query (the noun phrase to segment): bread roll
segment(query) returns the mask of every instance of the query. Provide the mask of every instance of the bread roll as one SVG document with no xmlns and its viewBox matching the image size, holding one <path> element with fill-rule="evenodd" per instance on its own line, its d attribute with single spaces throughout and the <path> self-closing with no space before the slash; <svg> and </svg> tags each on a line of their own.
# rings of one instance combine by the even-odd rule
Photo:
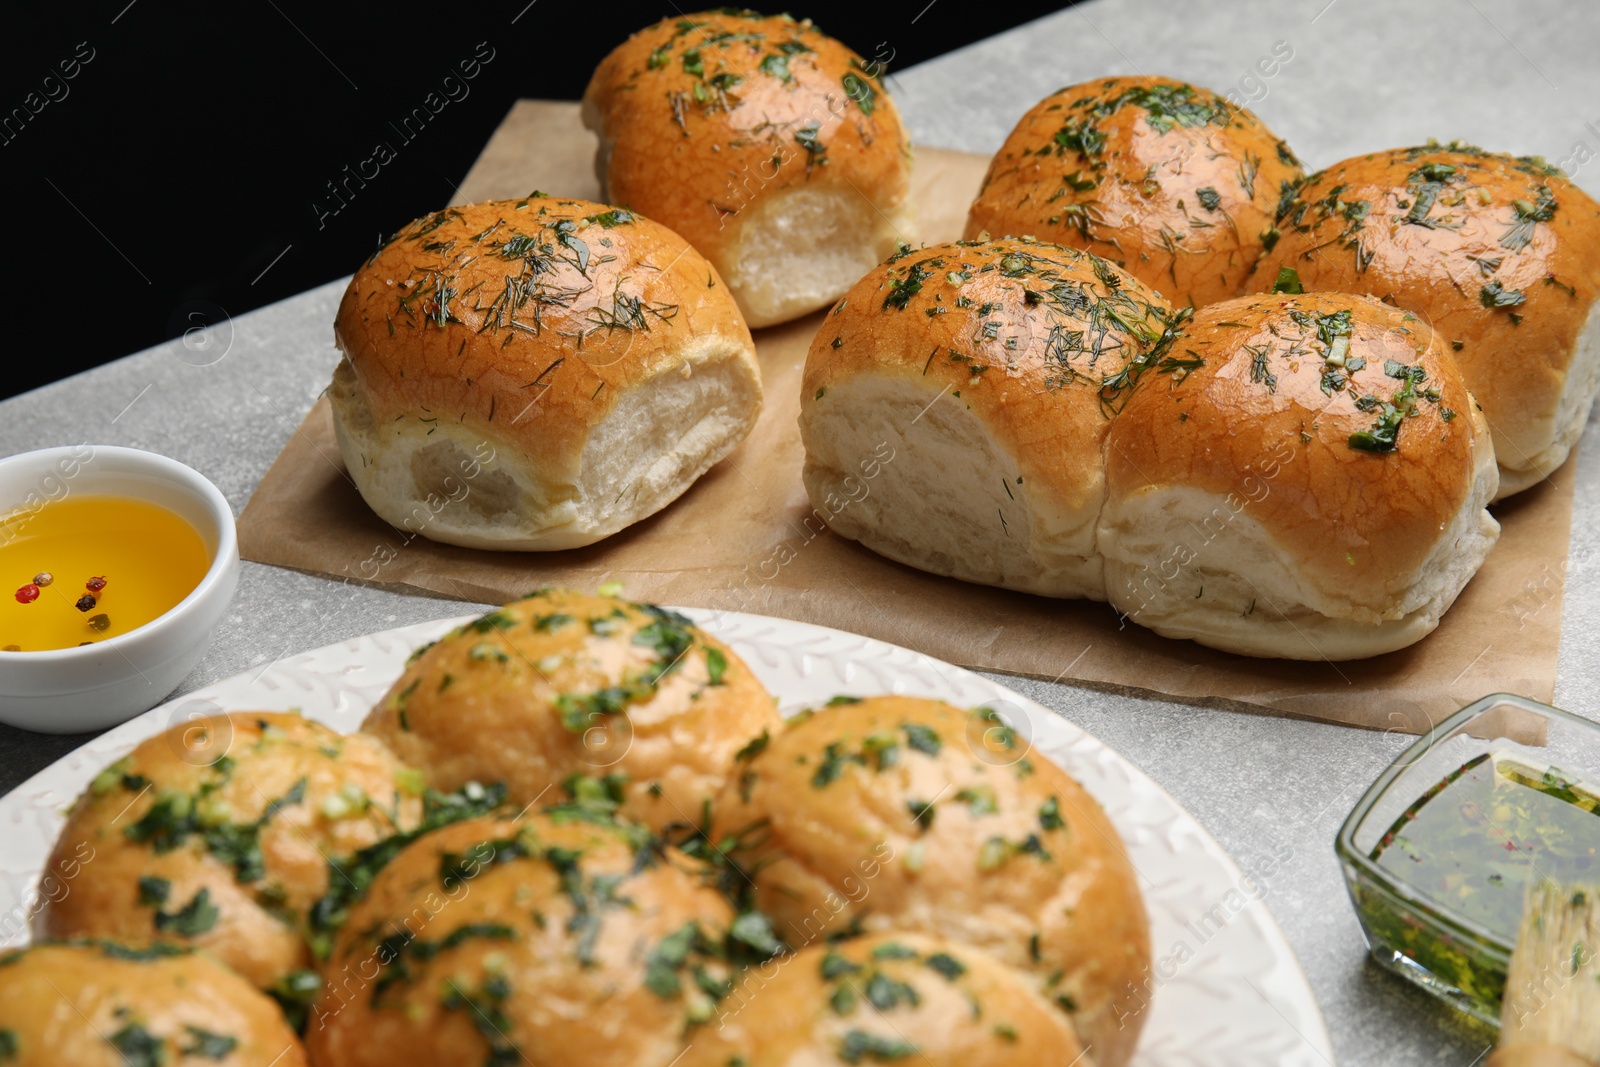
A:
<svg viewBox="0 0 1600 1067">
<path fill-rule="evenodd" d="M 736 654 L 676 612 L 614 598 L 549 590 L 512 603 L 420 650 L 361 728 L 383 739 L 403 759 L 422 769 L 436 788 L 453 789 L 469 781 L 506 782 L 513 805 L 552 804 L 570 789 L 595 787 L 576 779 L 593 779 L 618 796 L 623 814 L 654 828 L 700 824 L 703 806 L 718 792 L 741 745 L 779 721 L 771 696 Z"/>
<path fill-rule="evenodd" d="M 486 1064 L 549 1067 L 579 1063 L 601 1067 L 667 1066 L 683 1050 L 690 1027 L 712 1018 L 732 972 L 722 957 L 733 914 L 717 892 L 702 885 L 697 870 L 677 853 L 657 854 L 643 838 L 618 825 L 555 813 L 512 820 L 484 819 L 460 823 L 418 839 L 381 871 L 346 925 L 326 970 L 323 994 L 312 1010 L 306 1038 L 317 1067 L 425 1067 Z"/>
<path fill-rule="evenodd" d="M 1049 1005 L 1023 976 L 973 947 L 912 934 L 884 933 L 828 945 L 816 944 L 793 956 L 739 974 L 735 990 L 721 1005 L 717 1027 L 699 1032 L 678 1067 L 794 1067 L 799 1064 L 876 1063 L 898 1060 L 937 1067 L 1055 1067 L 1104 1061 L 1088 1060 L 1067 1019 Z"/>
<path fill-rule="evenodd" d="M 877 63 L 867 61 L 805 20 L 726 9 L 666 19 L 633 35 L 601 61 L 582 101 L 584 121 L 601 138 L 596 166 L 604 196 L 674 228 L 716 265 L 753 328 L 783 322 L 828 304 L 900 243 L 914 241 L 909 200 L 910 145 Z"/>
<path fill-rule="evenodd" d="M 1101 442 L 1111 414 L 1122 402 L 1141 361 L 1157 351 L 1168 317 L 1168 305 L 1146 286 L 1095 256 L 1024 239 L 941 245 L 897 255 L 864 277 L 822 323 L 809 352 L 803 378 L 800 427 L 806 454 L 803 476 L 812 504 L 833 530 L 897 561 L 939 574 L 1052 596 L 1104 598 L 1102 562 L 1094 546 L 1094 525 L 1103 497 Z"/>
<path fill-rule="evenodd" d="M 181 724 L 140 744 L 131 754 L 104 770 L 77 800 L 45 870 L 76 872 L 35 918 L 35 934 L 42 939 L 93 937 L 135 946 L 170 944 L 203 949 L 263 989 L 312 964 L 309 912 L 329 889 L 329 859 L 346 857 L 420 823 L 422 782 L 372 736 L 345 736 L 292 713 L 238 712 Z"/>
<path fill-rule="evenodd" d="M 1400 649 L 1431 633 L 1498 537 L 1498 525 L 1485 509 L 1498 481 L 1486 425 L 1445 345 L 1422 318 L 1363 296 L 1318 293 L 1245 297 L 1201 308 L 1172 347 L 1187 362 L 1182 372 L 1141 382 L 1107 437 L 1107 499 L 1098 530 L 1111 604 L 1127 617 L 1162 634 L 1241 654 L 1299 659 L 1352 659 Z"/>
<path fill-rule="evenodd" d="M 1600 382 L 1600 204 L 1540 159 L 1493 154 L 1454 142 L 1380 152 L 1340 162 L 1312 176 L 1280 209 L 1281 240 L 1256 270 L 1256 288 L 1269 289 L 1283 268 L 1293 268 L 1306 289 L 1368 293 L 1423 317 L 1446 339 L 1489 423 L 1500 471 L 1500 498 L 1533 486 L 1565 461 L 1583 429 Z"/>
<path fill-rule="evenodd" d="M 760 376 L 748 330 L 716 270 L 674 233 L 625 209 L 539 195 L 450 208 L 406 226 L 355 273 L 340 304 L 334 335 L 344 355 L 330 389 L 337 437 L 350 477 L 378 516 L 412 534 L 467 547 L 525 550 L 563 549 L 591 544 L 665 507 L 748 435 L 761 406 Z"/>
<path fill-rule="evenodd" d="M 306 1067 L 304 1048 L 273 1002 L 240 977 L 208 957 L 180 949 L 134 950 L 106 943 L 83 942 L 37 946 L 0 955 L 0 1061 L 11 1067 L 145 1067 L 170 1064 L 222 1067 Z"/>
<path fill-rule="evenodd" d="M 1271 226 L 1280 197 L 1304 176 L 1298 158 L 1256 116 L 1206 89 L 1162 78 L 1131 76 L 1099 79 L 1063 89 L 1042 100 L 1022 118 L 993 160 L 968 219 L 965 236 L 1023 234 L 1090 251 L 1112 260 L 1178 305 L 1201 305 L 1240 294 L 1262 249 L 1278 236 Z"/>
<path fill-rule="evenodd" d="M 1148 921 L 1134 873 L 1115 830 L 1093 798 L 1054 763 L 1027 750 L 1023 741 L 988 712 L 969 713 L 937 701 L 902 697 L 879 697 L 834 705 L 793 719 L 763 743 L 751 746 L 716 806 L 712 838 L 753 879 L 755 903 L 772 917 L 775 932 L 796 950 L 857 927 L 869 932 L 917 932 L 970 944 L 1031 975 L 1036 988 L 1066 1013 L 1099 1067 L 1119 1067 L 1131 1057 L 1142 1023 L 1143 1000 L 1133 995 L 1150 963 Z"/>
</svg>

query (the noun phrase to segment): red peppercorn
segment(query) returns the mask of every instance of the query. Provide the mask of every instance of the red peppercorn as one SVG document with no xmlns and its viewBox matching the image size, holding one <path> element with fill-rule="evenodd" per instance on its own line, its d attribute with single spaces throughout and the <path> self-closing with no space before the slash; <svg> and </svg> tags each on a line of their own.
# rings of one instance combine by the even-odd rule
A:
<svg viewBox="0 0 1600 1067">
<path fill-rule="evenodd" d="M 85 583 L 86 589 L 93 593 L 97 593 L 104 589 L 108 583 L 106 577 L 92 577 Z"/>
<path fill-rule="evenodd" d="M 40 590 L 37 584 L 29 583 L 20 587 L 15 593 L 15 598 L 19 603 L 26 604 L 33 602 L 40 596 Z"/>
<path fill-rule="evenodd" d="M 80 612 L 87 612 L 92 610 L 97 605 L 97 601 L 95 597 L 86 593 L 76 601 L 75 606 Z"/>
</svg>

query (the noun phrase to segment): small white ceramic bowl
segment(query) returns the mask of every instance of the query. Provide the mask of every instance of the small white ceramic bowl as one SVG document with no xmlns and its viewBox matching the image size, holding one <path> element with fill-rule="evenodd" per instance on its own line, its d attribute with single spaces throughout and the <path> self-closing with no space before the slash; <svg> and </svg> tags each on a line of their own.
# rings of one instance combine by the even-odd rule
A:
<svg viewBox="0 0 1600 1067">
<path fill-rule="evenodd" d="M 152 708 L 170 694 L 199 661 L 234 597 L 240 570 L 234 516 L 225 497 L 209 480 L 184 464 L 160 455 L 126 447 L 81 445 L 39 450 L 0 459 L 0 514 L 80 494 L 123 496 L 158 504 L 183 518 L 200 534 L 212 563 L 197 587 L 171 610 L 135 630 L 94 644 L 58 650 L 0 654 L 0 723 L 53 734 L 105 729 Z"/>
</svg>

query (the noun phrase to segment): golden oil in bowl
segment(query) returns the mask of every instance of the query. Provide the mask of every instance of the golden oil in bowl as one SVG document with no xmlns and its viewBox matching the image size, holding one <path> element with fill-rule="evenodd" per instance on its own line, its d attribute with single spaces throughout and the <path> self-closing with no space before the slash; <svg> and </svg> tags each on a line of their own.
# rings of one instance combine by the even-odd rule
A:
<svg viewBox="0 0 1600 1067">
<path fill-rule="evenodd" d="M 72 648 L 129 633 L 168 612 L 198 586 L 213 562 L 198 531 L 174 512 L 150 502 L 119 496 L 73 495 L 34 509 L 19 508 L 0 517 L 0 650 L 12 653 Z"/>
</svg>

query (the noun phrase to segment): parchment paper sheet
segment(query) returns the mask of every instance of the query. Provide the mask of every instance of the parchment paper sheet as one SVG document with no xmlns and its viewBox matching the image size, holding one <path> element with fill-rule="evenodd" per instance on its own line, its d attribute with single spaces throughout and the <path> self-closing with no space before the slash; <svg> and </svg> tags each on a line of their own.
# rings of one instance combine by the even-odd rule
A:
<svg viewBox="0 0 1600 1067">
<path fill-rule="evenodd" d="M 590 589 L 605 581 L 623 581 L 628 596 L 655 601 L 776 615 L 863 633 L 966 666 L 1172 699 L 1416 733 L 1487 692 L 1506 690 L 1548 702 L 1553 694 L 1574 479 L 1572 462 L 1545 484 L 1495 509 L 1504 531 L 1490 558 L 1434 634 L 1412 648 L 1370 660 L 1344 663 L 1253 660 L 1159 637 L 1119 618 L 1105 605 L 1038 598 L 939 578 L 893 563 L 820 527 L 800 482 L 801 450 L 796 426 L 800 371 L 821 314 L 756 333 L 767 400 L 760 422 L 746 443 L 664 511 L 593 547 L 556 553 L 493 553 L 441 545 L 396 531 L 370 512 L 343 471 L 326 399 L 318 400 L 262 482 L 238 523 L 244 558 L 340 578 L 402 586 L 465 599 L 498 602 L 550 583 Z M 581 127 L 574 104 L 522 101 L 509 113 L 460 188 L 456 202 L 522 195 L 534 189 L 594 199 L 593 137 Z M 914 183 L 923 242 L 955 239 L 987 163 L 978 155 L 919 148 Z"/>
</svg>

